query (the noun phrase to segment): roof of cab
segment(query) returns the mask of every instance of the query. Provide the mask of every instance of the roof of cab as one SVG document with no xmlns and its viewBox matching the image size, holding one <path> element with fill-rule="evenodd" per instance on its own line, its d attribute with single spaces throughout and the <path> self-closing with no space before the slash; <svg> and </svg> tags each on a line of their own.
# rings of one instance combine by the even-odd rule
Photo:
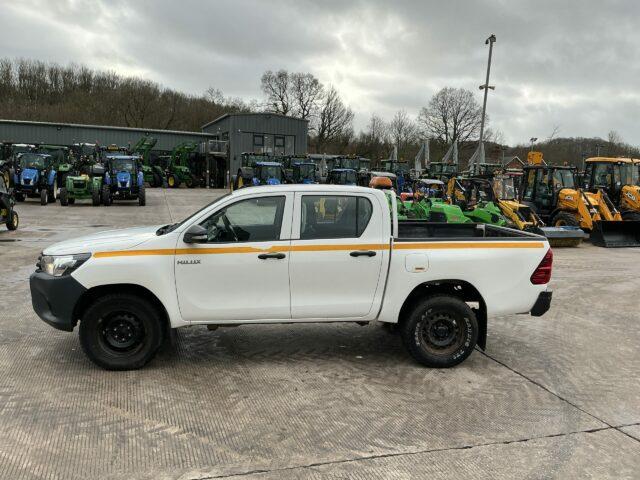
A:
<svg viewBox="0 0 640 480">
<path fill-rule="evenodd" d="M 636 163 L 633 159 L 626 157 L 590 157 L 585 160 L 586 163 Z"/>
</svg>

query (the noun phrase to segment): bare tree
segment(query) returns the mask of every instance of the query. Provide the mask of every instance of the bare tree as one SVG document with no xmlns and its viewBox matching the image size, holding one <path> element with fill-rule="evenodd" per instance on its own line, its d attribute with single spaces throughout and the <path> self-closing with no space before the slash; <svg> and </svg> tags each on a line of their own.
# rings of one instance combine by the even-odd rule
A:
<svg viewBox="0 0 640 480">
<path fill-rule="evenodd" d="M 618 146 L 624 144 L 624 142 L 621 135 L 616 131 L 615 130 L 611 130 L 608 134 L 608 142 L 616 146 Z"/>
<path fill-rule="evenodd" d="M 409 117 L 405 110 L 399 110 L 389 124 L 389 136 L 392 144 L 397 146 L 399 154 L 402 156 L 406 153 L 407 147 L 415 142 L 417 138 L 418 129 L 416 123 L 412 120 Z"/>
<path fill-rule="evenodd" d="M 292 73 L 290 76 L 290 98 L 293 105 L 293 114 L 298 117 L 304 119 L 309 119 L 317 114 L 317 110 L 323 93 L 323 86 L 318 79 L 309 73 Z"/>
<path fill-rule="evenodd" d="M 447 144 L 451 143 L 456 140 L 461 143 L 479 134 L 482 114 L 481 107 L 475 99 L 471 91 L 460 88 L 445 87 L 433 96 L 427 106 L 422 108 L 419 117 L 419 121 L 426 135 L 438 139 Z"/>
<path fill-rule="evenodd" d="M 559 134 L 560 130 L 560 125 L 555 124 L 553 127 L 551 134 L 548 136 L 547 141 L 549 141 L 556 137 Z"/>
<path fill-rule="evenodd" d="M 274 113 L 279 113 L 285 115 L 289 114 L 291 110 L 290 89 L 290 74 L 285 70 L 279 70 L 277 73 L 270 70 L 264 73 L 261 78 L 261 87 L 263 92 L 267 98 L 267 110 Z"/>
<path fill-rule="evenodd" d="M 345 105 L 335 88 L 331 86 L 324 96 L 319 110 L 317 124 L 316 128 L 317 132 L 316 138 L 317 150 L 321 151 L 328 143 L 342 139 L 346 136 L 353 136 L 353 131 L 352 124 L 354 115 L 351 109 Z"/>
</svg>

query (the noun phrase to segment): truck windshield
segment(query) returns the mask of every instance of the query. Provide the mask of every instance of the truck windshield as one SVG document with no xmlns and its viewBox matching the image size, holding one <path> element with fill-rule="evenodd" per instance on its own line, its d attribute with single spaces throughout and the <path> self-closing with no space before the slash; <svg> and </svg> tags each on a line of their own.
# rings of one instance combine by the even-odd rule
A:
<svg viewBox="0 0 640 480">
<path fill-rule="evenodd" d="M 187 221 L 192 218 L 198 216 L 201 212 L 218 203 L 221 202 L 231 195 L 231 193 L 228 193 L 214 200 L 197 211 L 180 221 L 176 223 L 170 224 L 165 225 L 161 227 L 156 231 L 156 235 L 160 236 L 168 233 L 174 230 L 182 225 Z"/>
<path fill-rule="evenodd" d="M 269 179 L 273 178 L 281 180 L 281 170 L 279 166 L 268 166 L 262 165 L 259 171 L 259 176 L 260 180 L 266 181 Z"/>
<path fill-rule="evenodd" d="M 134 173 L 135 167 L 135 159 L 129 159 L 113 158 L 111 162 L 112 171 Z"/>
<path fill-rule="evenodd" d="M 565 188 L 575 188 L 575 184 L 573 172 L 572 170 L 564 169 L 554 170 L 553 177 L 554 187 L 558 189 Z"/>
<path fill-rule="evenodd" d="M 47 157 L 41 155 L 26 153 L 20 156 L 20 160 L 19 162 L 21 167 L 24 168 L 41 169 L 45 168 L 47 163 L 46 160 Z"/>
</svg>

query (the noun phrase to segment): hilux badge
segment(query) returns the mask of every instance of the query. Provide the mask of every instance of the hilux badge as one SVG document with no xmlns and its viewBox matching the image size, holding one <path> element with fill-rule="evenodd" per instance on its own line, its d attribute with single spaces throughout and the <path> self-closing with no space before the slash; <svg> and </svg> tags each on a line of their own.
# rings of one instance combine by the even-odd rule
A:
<svg viewBox="0 0 640 480">
<path fill-rule="evenodd" d="M 201 264 L 201 260 L 197 259 L 193 260 L 178 260 L 177 263 L 179 265 L 194 265 Z"/>
</svg>

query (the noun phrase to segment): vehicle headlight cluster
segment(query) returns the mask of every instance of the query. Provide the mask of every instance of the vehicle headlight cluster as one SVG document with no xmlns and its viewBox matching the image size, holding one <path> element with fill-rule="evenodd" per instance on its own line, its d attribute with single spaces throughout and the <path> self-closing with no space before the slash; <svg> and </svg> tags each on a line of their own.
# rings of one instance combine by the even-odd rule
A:
<svg viewBox="0 0 640 480">
<path fill-rule="evenodd" d="M 55 277 L 58 277 L 69 274 L 75 270 L 90 258 L 91 254 L 87 253 L 82 254 L 68 255 L 42 255 L 37 265 L 37 267 L 43 272 Z"/>
</svg>

